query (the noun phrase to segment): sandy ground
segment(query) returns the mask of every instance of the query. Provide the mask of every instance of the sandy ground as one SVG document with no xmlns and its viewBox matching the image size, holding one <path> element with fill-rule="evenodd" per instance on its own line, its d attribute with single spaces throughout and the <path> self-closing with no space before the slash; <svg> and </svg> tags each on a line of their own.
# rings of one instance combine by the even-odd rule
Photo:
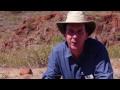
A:
<svg viewBox="0 0 120 90">
<path fill-rule="evenodd" d="M 25 74 L 27 75 L 20 75 L 20 73 L 21 69 L 9 68 L 0 68 L 0 79 L 41 79 L 43 73 L 45 72 L 46 68 L 32 68 L 33 75 L 32 73 L 32 75 Z"/>
<path fill-rule="evenodd" d="M 33 75 L 27 75 L 29 74 L 21 75 L 20 74 L 21 69 L 9 68 L 0 68 L 0 79 L 41 79 L 43 73 L 45 72 L 46 68 L 46 67 L 42 68 L 32 68 Z M 111 60 L 112 66 L 113 66 L 114 74 L 114 79 L 120 79 L 120 59 L 115 59 L 117 60 Z"/>
<path fill-rule="evenodd" d="M 115 60 L 111 60 L 112 65 L 113 67 L 114 75 L 114 79 L 120 79 L 120 59 L 113 59 Z"/>
</svg>

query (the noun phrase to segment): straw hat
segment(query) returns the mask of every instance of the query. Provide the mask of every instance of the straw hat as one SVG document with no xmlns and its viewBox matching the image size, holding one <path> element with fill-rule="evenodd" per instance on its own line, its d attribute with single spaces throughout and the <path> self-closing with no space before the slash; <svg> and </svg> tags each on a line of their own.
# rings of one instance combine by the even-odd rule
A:
<svg viewBox="0 0 120 90">
<path fill-rule="evenodd" d="M 94 21 L 88 21 L 85 19 L 85 15 L 83 11 L 71 11 L 69 12 L 68 12 L 66 21 L 60 22 L 57 23 L 57 26 L 62 34 L 65 34 L 66 30 L 65 32 L 66 28 L 66 25 L 69 23 L 85 23 L 87 32 L 88 32 L 88 35 L 91 35 L 95 29 L 96 25 Z"/>
</svg>

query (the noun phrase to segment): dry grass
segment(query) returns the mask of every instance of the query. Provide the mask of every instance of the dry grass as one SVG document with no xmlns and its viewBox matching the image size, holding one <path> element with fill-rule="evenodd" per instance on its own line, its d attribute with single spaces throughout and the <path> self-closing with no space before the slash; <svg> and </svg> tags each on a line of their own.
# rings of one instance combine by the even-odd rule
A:
<svg viewBox="0 0 120 90">
<path fill-rule="evenodd" d="M 54 46 L 60 42 L 64 40 L 63 39 L 61 35 L 57 35 L 55 36 L 54 36 L 51 42 L 49 43 L 51 44 L 47 44 L 43 42 L 40 42 L 43 44 L 36 45 L 26 48 L 20 49 L 22 50 L 13 51 L 9 51 L 5 53 L 0 53 L 0 66 L 3 67 L 13 67 L 17 68 L 24 67 L 43 67 L 47 65 L 47 60 L 48 62 L 49 55 L 51 51 L 51 50 L 53 47 Z"/>
<path fill-rule="evenodd" d="M 43 74 L 46 70 L 46 67 L 42 68 L 31 68 L 33 73 L 33 75 L 26 75 L 20 76 L 19 71 L 20 73 L 20 67 L 19 69 L 15 68 L 0 68 L 0 79 L 27 79 L 25 78 L 34 79 L 41 79 Z M 119 67 L 120 69 L 120 59 L 111 59 L 111 62 L 113 67 L 114 75 L 114 79 L 120 79 L 120 72 L 119 74 L 120 70 Z"/>
<path fill-rule="evenodd" d="M 1 64 L 0 66 L 11 67 L 17 67 L 15 68 L 24 67 L 28 67 L 28 66 L 32 67 L 36 66 L 36 67 L 40 66 L 40 67 L 44 66 L 47 62 L 48 57 L 50 52 L 50 46 L 45 45 L 43 46 L 38 46 L 36 51 L 34 48 L 28 49 L 24 49 L 17 51 L 12 51 L 5 53 L 1 53 L 0 56 L 0 64 Z"/>
<path fill-rule="evenodd" d="M 120 58 L 120 46 L 118 45 L 113 45 L 115 46 L 110 46 L 108 49 L 109 55 L 111 59 Z"/>
<path fill-rule="evenodd" d="M 35 45 L 28 48 L 24 48 L 20 50 L 14 51 L 9 51 L 6 53 L 0 53 L 0 66 L 3 67 L 17 67 L 15 68 L 24 67 L 43 67 L 47 65 L 47 63 L 49 56 L 50 53 L 52 48 L 57 44 L 63 41 L 65 39 L 63 39 L 61 34 L 54 36 L 52 40 L 49 44 L 47 44 L 43 42 L 41 42 L 42 44 Z M 108 49 L 109 55 L 111 59 L 118 58 L 120 58 L 120 47 L 118 46 L 110 46 Z"/>
</svg>

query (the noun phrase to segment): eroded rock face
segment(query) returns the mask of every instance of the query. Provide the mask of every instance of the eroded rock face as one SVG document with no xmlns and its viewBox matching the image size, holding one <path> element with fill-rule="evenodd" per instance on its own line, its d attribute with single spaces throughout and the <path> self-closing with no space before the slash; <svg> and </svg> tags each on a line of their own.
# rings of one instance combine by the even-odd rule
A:
<svg viewBox="0 0 120 90">
<path fill-rule="evenodd" d="M 36 45 L 40 41 L 44 42 L 49 43 L 54 36 L 60 33 L 55 23 L 61 21 L 65 20 L 66 18 L 66 14 L 64 13 L 54 12 L 56 13 L 51 13 L 47 15 L 34 17 L 35 18 L 30 18 L 26 20 L 24 20 L 22 24 L 16 29 L 10 38 L 1 42 L 0 43 L 0 51 L 2 51 L 4 52 L 8 50 L 9 49 L 17 50 L 23 48 L 29 47 L 31 45 Z M 106 45 L 107 43 L 108 47 L 110 45 L 114 45 L 114 44 L 119 42 L 120 40 L 120 18 L 114 14 L 119 12 L 113 12 L 105 15 L 100 15 L 93 16 L 91 15 L 87 16 L 87 19 L 91 20 L 95 20 L 97 25 L 96 24 L 96 29 L 93 36 L 90 37 L 93 37 L 101 42 Z M 108 46 L 108 42 L 109 44 Z"/>
<path fill-rule="evenodd" d="M 120 18 L 113 13 L 106 15 L 97 15 L 96 17 L 102 20 L 102 21 L 97 22 L 96 28 L 95 31 L 91 36 L 93 38 L 99 41 L 105 45 L 107 47 L 111 45 L 115 45 L 114 44 L 119 42 L 120 28 Z M 118 38 L 117 36 L 118 33 Z"/>
<path fill-rule="evenodd" d="M 8 38 L 9 39 L 3 41 L 2 43 L 1 41 L 0 47 L 0 51 L 7 51 L 7 49 L 11 49 L 16 50 L 23 48 L 30 47 L 28 46 L 36 44 L 40 41 L 44 41 L 43 42 L 49 43 L 52 37 L 57 34 L 59 33 L 58 28 L 57 28 L 55 23 L 58 21 L 64 20 L 65 18 L 64 19 L 64 14 L 60 13 L 53 13 L 51 14 L 46 15 L 42 16 L 38 16 L 33 18 L 30 18 L 26 20 L 24 20 L 22 24 L 15 30 L 14 29 L 14 34 Z"/>
</svg>

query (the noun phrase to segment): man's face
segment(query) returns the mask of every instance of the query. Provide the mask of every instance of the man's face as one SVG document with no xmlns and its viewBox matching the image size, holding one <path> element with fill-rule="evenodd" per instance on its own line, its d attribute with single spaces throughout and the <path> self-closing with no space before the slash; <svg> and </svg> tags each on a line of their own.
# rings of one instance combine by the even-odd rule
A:
<svg viewBox="0 0 120 90">
<path fill-rule="evenodd" d="M 86 32 L 85 28 L 85 24 L 74 24 L 70 23 L 72 24 L 67 24 L 66 29 L 66 34 L 64 36 L 68 43 L 69 48 L 73 50 L 80 50 L 80 48 L 83 48 L 85 40 L 87 39 L 88 35 Z"/>
</svg>

